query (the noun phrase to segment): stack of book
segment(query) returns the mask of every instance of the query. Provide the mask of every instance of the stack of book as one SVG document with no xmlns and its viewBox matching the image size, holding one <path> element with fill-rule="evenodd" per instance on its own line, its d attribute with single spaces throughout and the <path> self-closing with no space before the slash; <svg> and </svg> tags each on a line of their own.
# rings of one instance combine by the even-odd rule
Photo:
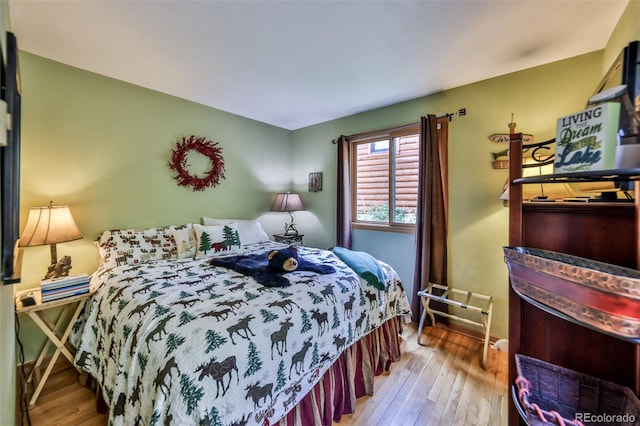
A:
<svg viewBox="0 0 640 426">
<path fill-rule="evenodd" d="M 43 280 L 41 280 L 41 288 L 42 302 L 48 302 L 83 294 L 88 293 L 90 289 L 90 276 L 85 274 L 76 275 Z"/>
</svg>

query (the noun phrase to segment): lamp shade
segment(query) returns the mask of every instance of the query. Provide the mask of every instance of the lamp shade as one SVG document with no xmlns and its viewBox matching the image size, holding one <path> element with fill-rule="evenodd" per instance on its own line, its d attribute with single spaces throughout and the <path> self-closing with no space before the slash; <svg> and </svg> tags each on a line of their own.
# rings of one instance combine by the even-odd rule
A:
<svg viewBox="0 0 640 426">
<path fill-rule="evenodd" d="M 47 245 L 76 240 L 83 237 L 74 219 L 68 206 L 56 206 L 51 205 L 44 207 L 34 207 L 30 208 L 27 220 L 27 223 L 19 241 L 19 247 L 25 247 Z"/>
<path fill-rule="evenodd" d="M 287 212 L 305 210 L 305 208 L 300 197 L 298 193 L 281 193 L 277 194 L 276 198 L 271 207 L 270 211 Z"/>
</svg>

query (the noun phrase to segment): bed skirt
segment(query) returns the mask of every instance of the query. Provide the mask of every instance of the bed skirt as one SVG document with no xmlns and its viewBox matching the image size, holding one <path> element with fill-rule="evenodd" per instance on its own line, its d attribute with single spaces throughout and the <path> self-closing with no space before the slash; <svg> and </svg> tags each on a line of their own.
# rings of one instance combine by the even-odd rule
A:
<svg viewBox="0 0 640 426">
<path fill-rule="evenodd" d="M 312 389 L 287 415 L 272 425 L 275 426 L 291 426 L 314 425 L 331 426 L 333 421 L 339 422 L 343 414 L 349 414 L 354 412 L 356 399 L 362 396 L 373 394 L 373 382 L 375 377 L 390 369 L 391 363 L 400 360 L 400 339 L 399 335 L 402 331 L 401 317 L 396 317 L 389 320 L 373 331 L 346 349 Z"/>
</svg>

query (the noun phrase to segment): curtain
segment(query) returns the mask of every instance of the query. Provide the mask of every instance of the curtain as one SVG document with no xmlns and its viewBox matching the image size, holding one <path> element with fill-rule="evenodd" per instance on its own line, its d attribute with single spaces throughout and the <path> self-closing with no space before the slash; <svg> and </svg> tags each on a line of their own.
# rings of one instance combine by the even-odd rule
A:
<svg viewBox="0 0 640 426">
<path fill-rule="evenodd" d="M 338 172 L 337 183 L 337 224 L 336 245 L 350 249 L 352 244 L 351 233 L 351 202 L 350 157 L 350 144 L 346 136 L 342 135 L 337 140 L 338 150 L 338 154 L 337 168 Z"/>
<path fill-rule="evenodd" d="M 419 157 L 418 205 L 416 222 L 416 242 L 415 265 L 412 304 L 412 316 L 414 321 L 419 321 L 421 306 L 421 299 L 415 294 L 420 290 L 424 289 L 429 282 L 447 285 L 447 248 L 448 226 L 447 222 L 448 212 L 448 131 L 449 117 L 436 118 L 434 114 L 421 118 L 420 150 Z M 446 311 L 446 305 L 436 309 Z"/>
</svg>

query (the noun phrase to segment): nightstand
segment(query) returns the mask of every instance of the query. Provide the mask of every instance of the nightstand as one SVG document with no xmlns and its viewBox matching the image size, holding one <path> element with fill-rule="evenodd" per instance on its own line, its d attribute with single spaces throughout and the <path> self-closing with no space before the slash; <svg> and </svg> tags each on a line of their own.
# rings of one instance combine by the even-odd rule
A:
<svg viewBox="0 0 640 426">
<path fill-rule="evenodd" d="M 304 245 L 303 244 L 303 238 L 304 234 L 286 234 L 280 233 L 282 234 L 273 234 L 274 240 L 274 241 L 286 244 Z"/>
<path fill-rule="evenodd" d="M 15 305 L 16 313 L 26 313 L 44 333 L 48 339 L 40 353 L 26 382 L 30 383 L 36 374 L 37 385 L 28 405 L 34 406 L 61 352 L 74 366 L 74 349 L 66 343 L 73 326 L 80 314 L 91 292 L 45 303 L 42 302 L 40 287 L 16 292 Z M 40 368 L 47 354 L 52 343 L 56 348 L 44 372 L 40 378 Z M 36 303 L 30 306 L 23 306 L 20 297 L 32 292 Z M 46 312 L 55 308 L 63 308 L 55 323 L 50 320 Z"/>
</svg>

